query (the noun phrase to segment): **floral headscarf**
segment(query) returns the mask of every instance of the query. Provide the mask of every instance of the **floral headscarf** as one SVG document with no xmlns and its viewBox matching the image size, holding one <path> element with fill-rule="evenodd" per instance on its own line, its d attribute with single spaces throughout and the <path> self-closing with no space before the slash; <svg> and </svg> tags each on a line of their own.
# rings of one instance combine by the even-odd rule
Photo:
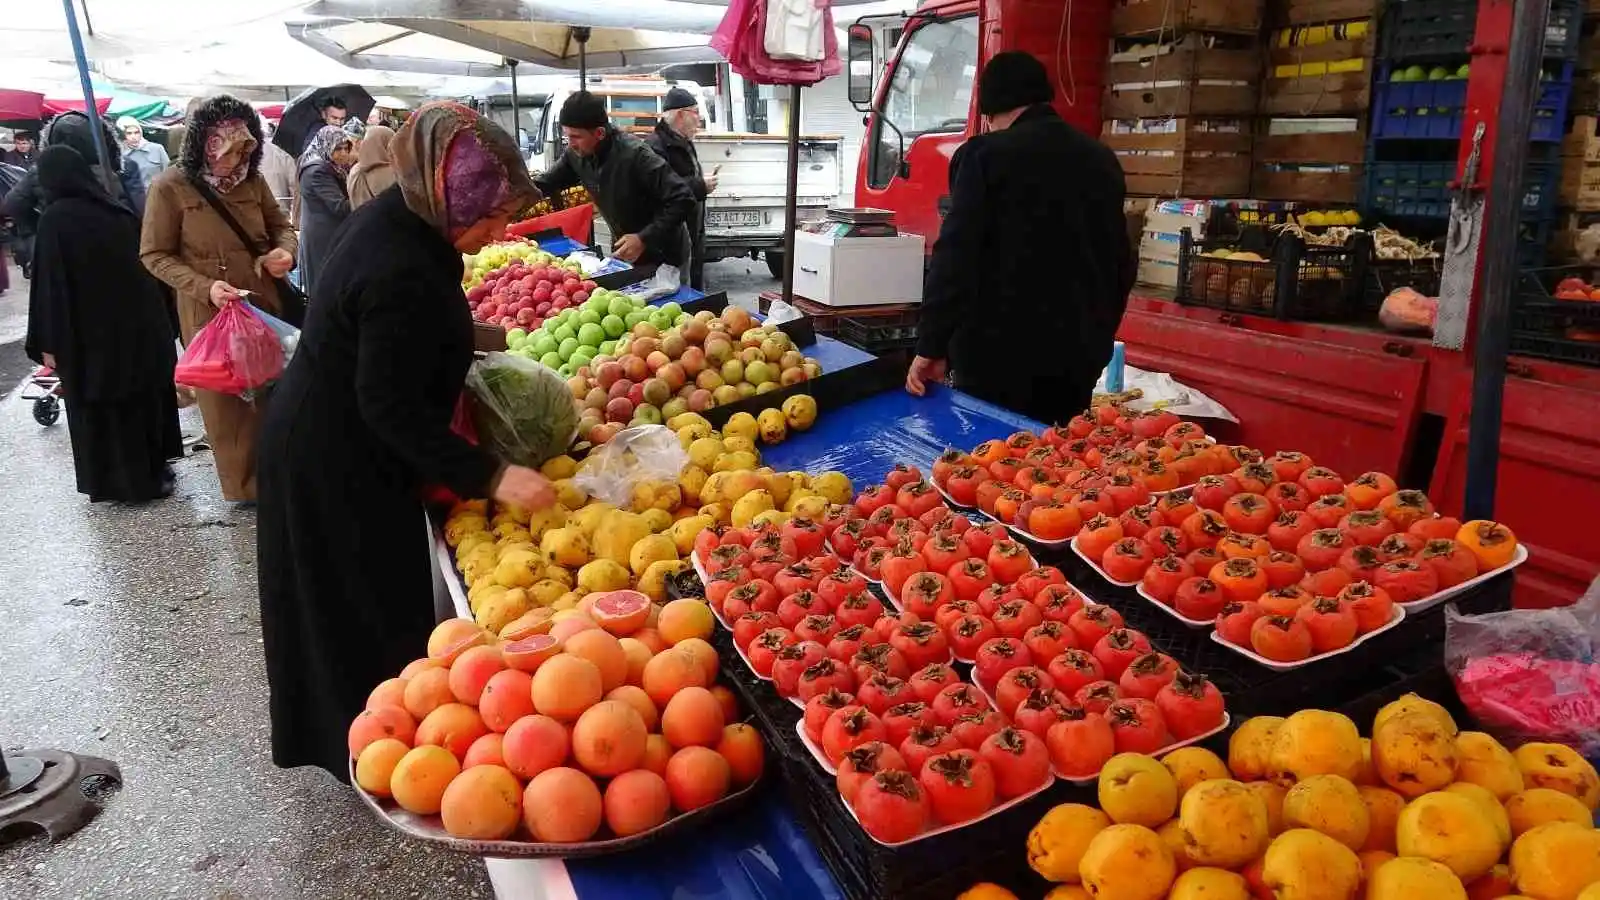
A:
<svg viewBox="0 0 1600 900">
<path fill-rule="evenodd" d="M 250 174 L 249 162 L 258 144 L 245 121 L 240 119 L 226 119 L 206 130 L 204 153 L 205 169 L 201 177 L 219 193 L 227 193 Z M 212 175 L 212 166 L 230 157 L 234 162 L 228 175 L 222 176 Z"/>
<path fill-rule="evenodd" d="M 298 160 L 298 168 L 303 169 L 307 166 L 316 162 L 324 162 L 342 178 L 348 173 L 349 165 L 341 165 L 334 159 L 333 152 L 341 146 L 353 145 L 353 138 L 339 126 L 324 125 L 316 133 Z"/>
<path fill-rule="evenodd" d="M 394 167 L 407 207 L 451 241 L 496 210 L 513 206 L 521 208 L 538 201 L 541 195 L 532 182 L 511 137 L 497 125 L 454 101 L 439 101 L 421 106 L 397 133 L 391 148 Z"/>
</svg>

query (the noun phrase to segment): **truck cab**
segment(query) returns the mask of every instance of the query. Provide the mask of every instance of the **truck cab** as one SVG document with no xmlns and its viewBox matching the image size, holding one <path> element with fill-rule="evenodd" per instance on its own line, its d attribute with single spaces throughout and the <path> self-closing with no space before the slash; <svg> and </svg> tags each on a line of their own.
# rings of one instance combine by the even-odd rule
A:
<svg viewBox="0 0 1600 900">
<path fill-rule="evenodd" d="M 1042 59 L 1057 86 L 1054 108 L 1068 121 L 1090 134 L 1099 133 L 1102 80 L 1108 37 L 1110 0 L 926 0 L 905 19 L 898 46 L 887 52 L 888 60 L 875 90 L 870 81 L 879 69 L 873 37 L 884 16 L 861 19 L 850 29 L 848 74 L 851 99 L 869 110 L 867 130 L 857 168 L 855 205 L 893 210 L 900 230 L 925 235 L 930 250 L 948 201 L 949 163 L 958 146 L 983 131 L 974 88 L 984 62 L 1001 51 L 1024 50 Z"/>
</svg>

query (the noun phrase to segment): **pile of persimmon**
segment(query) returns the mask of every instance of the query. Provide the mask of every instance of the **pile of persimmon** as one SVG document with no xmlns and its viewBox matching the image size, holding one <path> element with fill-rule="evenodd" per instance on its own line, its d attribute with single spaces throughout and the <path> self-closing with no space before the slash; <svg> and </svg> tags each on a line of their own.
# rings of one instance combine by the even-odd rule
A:
<svg viewBox="0 0 1600 900">
<path fill-rule="evenodd" d="M 1001 440 L 986 441 L 967 453 L 949 450 L 934 463 L 932 480 L 958 504 L 981 509 L 990 516 L 1043 540 L 1064 540 L 1076 534 L 1084 521 L 1101 514 L 1115 516 L 1130 508 L 1150 504 L 1156 494 L 1191 484 L 1202 476 L 1236 464 L 1208 441 L 1202 428 L 1167 411 L 1135 412 L 1104 404 L 1040 434 L 1022 431 Z"/>
<path fill-rule="evenodd" d="M 1493 522 L 1462 522 L 1437 514 L 1424 492 L 1399 489 L 1391 477 L 1374 471 L 1348 481 L 1300 453 L 1285 452 L 1266 457 L 1242 447 L 1227 447 L 1240 463 L 1232 473 L 1203 475 L 1192 487 L 1163 496 L 1158 503 L 1088 519 L 1077 534 L 1076 547 L 1114 581 L 1139 581 L 1146 593 L 1190 619 L 1216 620 L 1222 637 L 1276 661 L 1296 661 L 1339 649 L 1391 620 L 1391 603 L 1411 604 L 1511 562 L 1517 541 L 1506 527 Z"/>
</svg>

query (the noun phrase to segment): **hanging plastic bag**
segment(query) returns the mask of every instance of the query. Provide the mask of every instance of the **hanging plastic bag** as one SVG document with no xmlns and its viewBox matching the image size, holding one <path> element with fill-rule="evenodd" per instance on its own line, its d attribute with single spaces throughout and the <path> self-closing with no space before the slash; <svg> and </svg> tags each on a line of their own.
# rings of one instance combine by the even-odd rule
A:
<svg viewBox="0 0 1600 900">
<path fill-rule="evenodd" d="M 1408 287 L 1403 287 L 1390 292 L 1382 302 L 1379 313 L 1380 324 L 1386 329 L 1398 333 L 1414 333 L 1431 334 L 1437 317 L 1437 298 L 1425 296 Z"/>
<path fill-rule="evenodd" d="M 824 8 L 814 0 L 766 0 L 766 25 L 764 35 L 764 49 L 772 59 L 817 62 L 823 58 Z"/>
<path fill-rule="evenodd" d="M 590 496 L 625 509 L 633 503 L 635 489 L 644 486 L 676 486 L 678 477 L 688 462 L 687 453 L 676 435 L 663 425 L 641 425 L 622 430 L 586 458 L 573 478 L 574 485 Z"/>
<path fill-rule="evenodd" d="M 1453 605 L 1446 610 L 1445 662 L 1464 704 L 1485 730 L 1512 747 L 1531 741 L 1569 744 L 1591 759 L 1600 755 L 1600 666 L 1595 653 L 1600 644 L 1600 579 L 1596 579 L 1582 598 L 1571 607 L 1534 610 L 1513 610 L 1476 616 L 1461 615 Z"/>
<path fill-rule="evenodd" d="M 271 382 L 281 374 L 284 364 L 284 354 L 278 335 L 263 321 L 250 313 L 246 304 L 238 301 L 226 304 L 194 337 L 175 366 L 174 381 L 178 384 L 199 389 L 248 397 L 250 392 Z"/>
<path fill-rule="evenodd" d="M 567 450 L 576 434 L 578 418 L 571 392 L 566 382 L 557 372 L 532 360 L 506 353 L 493 352 L 471 366 L 466 379 L 466 386 L 473 398 L 473 420 L 477 436 L 482 445 L 500 458 L 523 466 L 536 467 Z"/>
<path fill-rule="evenodd" d="M 270 328 L 277 337 L 284 356 L 284 369 L 292 359 L 297 348 L 301 333 L 300 329 L 274 316 L 262 309 L 252 304 L 246 304 L 246 309 L 254 315 Z"/>
</svg>

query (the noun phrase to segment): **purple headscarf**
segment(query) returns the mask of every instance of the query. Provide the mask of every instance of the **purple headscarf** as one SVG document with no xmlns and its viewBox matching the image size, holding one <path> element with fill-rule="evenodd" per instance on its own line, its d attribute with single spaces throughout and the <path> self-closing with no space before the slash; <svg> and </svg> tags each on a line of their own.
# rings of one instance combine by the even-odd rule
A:
<svg viewBox="0 0 1600 900">
<path fill-rule="evenodd" d="M 408 207 L 451 241 L 494 211 L 514 205 L 521 207 L 537 202 L 541 195 L 533 184 L 510 136 L 496 125 L 458 102 L 441 101 L 420 106 L 396 135 L 391 148 L 397 179 Z"/>
</svg>

